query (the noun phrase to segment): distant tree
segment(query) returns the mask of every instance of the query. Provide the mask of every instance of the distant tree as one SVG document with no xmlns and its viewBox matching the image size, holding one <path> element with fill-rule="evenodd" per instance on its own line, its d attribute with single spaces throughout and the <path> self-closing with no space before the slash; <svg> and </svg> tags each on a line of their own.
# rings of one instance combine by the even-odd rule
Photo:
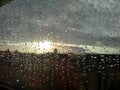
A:
<svg viewBox="0 0 120 90">
<path fill-rule="evenodd" d="M 10 52 L 9 48 L 8 50 L 7 48 L 6 52 Z"/>
<path fill-rule="evenodd" d="M 55 48 L 54 51 L 55 54 L 58 53 L 58 49 Z"/>
<path fill-rule="evenodd" d="M 15 49 L 15 53 L 18 53 L 20 51 L 16 50 Z"/>
</svg>

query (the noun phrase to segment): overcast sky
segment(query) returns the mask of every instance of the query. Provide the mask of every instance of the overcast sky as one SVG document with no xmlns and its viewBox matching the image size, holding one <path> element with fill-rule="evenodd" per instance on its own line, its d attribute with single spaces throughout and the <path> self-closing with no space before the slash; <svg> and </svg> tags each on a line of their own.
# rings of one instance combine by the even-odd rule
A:
<svg viewBox="0 0 120 90">
<path fill-rule="evenodd" d="M 9 42 L 13 43 L 24 42 L 38 41 L 45 40 L 50 40 L 54 42 L 63 42 L 71 44 L 81 45 L 100 46 L 104 46 L 114 48 L 120 48 L 120 4 L 119 0 L 16 0 L 12 2 L 8 4 L 7 4 L 0 8 L 0 43 L 4 43 Z"/>
</svg>

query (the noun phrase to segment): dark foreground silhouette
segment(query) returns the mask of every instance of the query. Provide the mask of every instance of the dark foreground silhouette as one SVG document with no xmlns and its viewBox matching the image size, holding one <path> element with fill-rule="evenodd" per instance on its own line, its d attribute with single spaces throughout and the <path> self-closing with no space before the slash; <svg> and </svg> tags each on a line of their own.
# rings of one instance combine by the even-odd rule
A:
<svg viewBox="0 0 120 90">
<path fill-rule="evenodd" d="M 4 6 L 6 4 L 10 3 L 11 1 L 15 1 L 13 0 L 0 0 L 0 7 Z"/>
<path fill-rule="evenodd" d="M 3 88 L 17 90 L 120 90 L 120 55 L 112 55 L 94 54 L 71 54 L 49 53 L 44 54 L 24 53 L 16 52 L 12 53 L 9 51 L 1 51 L 0 54 L 0 88 Z"/>
</svg>

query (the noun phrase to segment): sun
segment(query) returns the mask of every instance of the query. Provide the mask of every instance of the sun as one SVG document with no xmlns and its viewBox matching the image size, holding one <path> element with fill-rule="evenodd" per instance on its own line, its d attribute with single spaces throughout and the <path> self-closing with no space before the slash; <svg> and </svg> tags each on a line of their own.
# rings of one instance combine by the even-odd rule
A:
<svg viewBox="0 0 120 90">
<path fill-rule="evenodd" d="M 39 42 L 38 44 L 38 48 L 41 50 L 48 50 L 52 48 L 52 42 L 46 41 L 42 41 L 44 42 Z"/>
<path fill-rule="evenodd" d="M 52 52 L 53 47 L 53 43 L 50 41 L 42 41 L 40 42 L 34 42 L 33 47 L 36 53 L 41 53 Z"/>
<path fill-rule="evenodd" d="M 53 52 L 53 51 L 55 47 L 54 46 L 54 42 L 45 40 L 43 41 L 39 41 L 27 42 L 26 45 L 26 49 L 25 47 L 26 51 L 27 52 L 40 54 L 43 53 L 47 53 L 51 52 L 49 53 Z"/>
</svg>

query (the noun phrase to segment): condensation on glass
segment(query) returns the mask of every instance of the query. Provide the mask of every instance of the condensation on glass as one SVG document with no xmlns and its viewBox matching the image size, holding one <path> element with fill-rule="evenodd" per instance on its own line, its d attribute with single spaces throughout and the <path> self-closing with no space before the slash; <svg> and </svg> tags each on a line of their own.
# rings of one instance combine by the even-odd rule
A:
<svg viewBox="0 0 120 90">
<path fill-rule="evenodd" d="M 120 29 L 120 25 L 119 15 L 120 11 L 119 7 L 120 5 L 119 0 L 1 0 L 0 3 L 0 88 L 4 87 L 7 89 L 22 90 L 119 90 L 120 86 Z"/>
</svg>

